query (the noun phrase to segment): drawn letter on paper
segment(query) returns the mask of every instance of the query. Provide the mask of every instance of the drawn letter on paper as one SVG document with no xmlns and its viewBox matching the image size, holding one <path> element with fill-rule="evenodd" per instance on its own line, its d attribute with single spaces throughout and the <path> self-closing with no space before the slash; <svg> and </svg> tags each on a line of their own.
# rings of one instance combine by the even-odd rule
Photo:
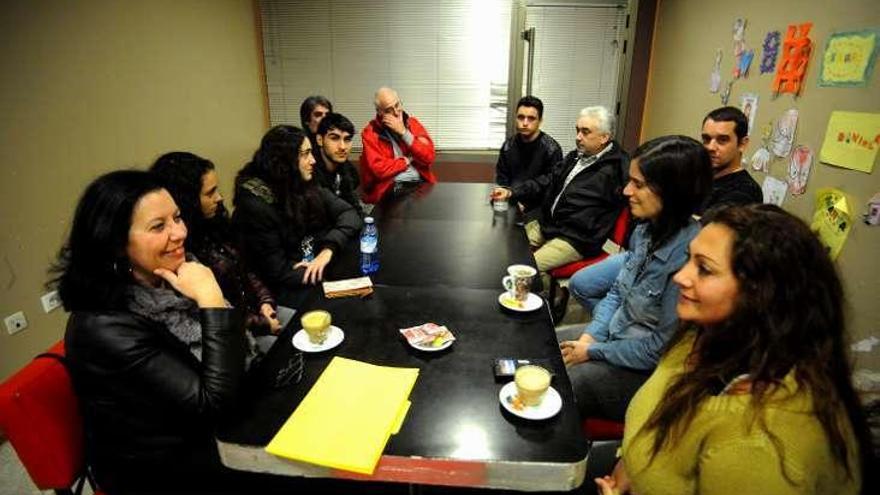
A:
<svg viewBox="0 0 880 495">
<path fill-rule="evenodd" d="M 820 154 L 821 162 L 864 172 L 871 173 L 880 143 L 880 113 L 846 112 L 836 111 L 831 114 Z"/>
</svg>

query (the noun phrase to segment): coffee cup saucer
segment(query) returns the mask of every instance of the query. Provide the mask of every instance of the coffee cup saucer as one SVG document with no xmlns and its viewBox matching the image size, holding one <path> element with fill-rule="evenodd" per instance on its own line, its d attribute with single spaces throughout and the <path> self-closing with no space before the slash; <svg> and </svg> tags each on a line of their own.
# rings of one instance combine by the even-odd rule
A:
<svg viewBox="0 0 880 495">
<path fill-rule="evenodd" d="M 539 309 L 543 304 L 543 299 L 535 293 L 529 293 L 525 301 L 519 302 L 512 298 L 506 290 L 498 296 L 498 301 L 500 305 L 506 309 L 518 312 L 529 312 Z"/>
<path fill-rule="evenodd" d="M 418 350 L 428 352 L 436 352 L 444 350 L 448 348 L 453 344 L 454 340 L 448 340 L 439 346 L 435 346 L 428 344 L 418 344 L 407 342 L 410 346 Z"/>
<path fill-rule="evenodd" d="M 554 416 L 561 410 L 562 404 L 561 395 L 550 385 L 539 405 L 533 406 L 523 406 L 521 410 L 513 407 L 513 400 L 517 394 L 516 383 L 512 381 L 502 387 L 499 393 L 499 400 L 502 406 L 510 413 L 521 418 L 532 420 L 542 420 L 550 418 Z"/>
<path fill-rule="evenodd" d="M 309 341 L 308 335 L 306 331 L 302 329 L 295 333 L 292 339 L 293 346 L 301 351 L 310 353 L 326 351 L 336 347 L 344 340 L 344 333 L 338 326 L 330 325 L 327 335 L 323 343 L 319 344 L 315 344 Z"/>
</svg>

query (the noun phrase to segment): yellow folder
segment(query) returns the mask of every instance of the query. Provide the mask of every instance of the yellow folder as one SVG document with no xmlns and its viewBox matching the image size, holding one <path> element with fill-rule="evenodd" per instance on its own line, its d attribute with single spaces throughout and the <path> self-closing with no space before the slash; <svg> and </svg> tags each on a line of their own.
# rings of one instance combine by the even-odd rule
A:
<svg viewBox="0 0 880 495">
<path fill-rule="evenodd" d="M 265 449 L 269 453 L 287 458 L 368 475 L 372 474 L 391 434 L 398 432 L 409 405 L 408 397 L 415 383 L 419 370 L 415 368 L 399 368 L 379 366 L 336 356 L 332 360 L 306 396 Z"/>
</svg>

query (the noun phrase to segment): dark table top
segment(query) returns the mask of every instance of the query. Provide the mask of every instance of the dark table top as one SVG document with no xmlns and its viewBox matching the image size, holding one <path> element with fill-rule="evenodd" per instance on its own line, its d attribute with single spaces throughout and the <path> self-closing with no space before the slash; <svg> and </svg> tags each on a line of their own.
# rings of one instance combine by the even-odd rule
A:
<svg viewBox="0 0 880 495">
<path fill-rule="evenodd" d="M 433 285 L 502 290 L 501 280 L 510 264 L 536 265 L 522 230 L 517 224 L 520 215 L 513 207 L 503 213 L 494 212 L 487 199 L 493 185 L 464 183 L 425 185 L 415 193 L 390 203 L 382 204 L 373 211 L 380 232 L 379 245 L 380 270 L 371 276 L 375 285 L 414 286 Z M 351 243 L 335 266 L 331 266 L 328 279 L 350 278 L 358 269 L 358 243 Z M 540 281 L 537 276 L 532 290 L 540 291 Z"/>
<path fill-rule="evenodd" d="M 427 195 L 406 199 L 407 209 L 397 205 L 376 212 L 380 229 L 381 268 L 373 277 L 376 292 L 367 298 L 326 299 L 318 289 L 309 294 L 302 309 L 327 309 L 333 316 L 333 322 L 345 332 L 343 344 L 328 352 L 305 355 L 305 373 L 301 383 L 278 389 L 256 387 L 238 415 L 217 434 L 222 458 L 231 467 L 317 476 L 337 476 L 341 473 L 309 469 L 295 470 L 262 451 L 335 355 L 381 365 L 420 368 L 420 374 L 410 397 L 412 406 L 399 433 L 391 437 L 382 458 L 461 460 L 494 468 L 459 484 L 451 477 L 438 483 L 529 489 L 571 489 L 583 479 L 587 446 L 580 432 L 580 422 L 546 305 L 531 313 L 513 313 L 501 307 L 496 300 L 502 291 L 500 280 L 509 264 L 523 261 L 534 266 L 523 231 L 511 221 L 503 226 L 487 203 L 477 202 L 488 194 L 487 184 L 438 184 Z M 504 382 L 496 382 L 492 367 L 495 357 L 537 358 L 554 373 L 552 385 L 562 396 L 564 406 L 558 415 L 544 421 L 528 421 L 509 414 L 500 404 L 497 395 Z M 449 349 L 431 354 L 409 348 L 398 329 L 431 321 L 451 328 L 457 339 Z M 267 369 L 278 369 L 294 351 L 289 341 L 299 325 L 296 317 L 262 365 Z M 341 255 L 336 271 L 354 265 L 355 249 Z M 375 478 L 428 482 L 414 474 L 409 478 L 383 477 L 382 461 Z M 465 209 L 480 216 L 468 218 Z M 439 218 L 444 210 L 452 219 Z"/>
</svg>

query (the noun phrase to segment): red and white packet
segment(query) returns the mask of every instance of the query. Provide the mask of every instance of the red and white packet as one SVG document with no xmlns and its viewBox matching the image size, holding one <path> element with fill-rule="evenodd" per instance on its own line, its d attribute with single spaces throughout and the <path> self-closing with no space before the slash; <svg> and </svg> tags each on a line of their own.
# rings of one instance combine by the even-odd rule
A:
<svg viewBox="0 0 880 495">
<path fill-rule="evenodd" d="M 440 346 L 450 341 L 454 341 L 455 337 L 447 327 L 430 322 L 412 327 L 400 329 L 400 333 L 404 336 L 411 345 L 428 346 Z"/>
</svg>

